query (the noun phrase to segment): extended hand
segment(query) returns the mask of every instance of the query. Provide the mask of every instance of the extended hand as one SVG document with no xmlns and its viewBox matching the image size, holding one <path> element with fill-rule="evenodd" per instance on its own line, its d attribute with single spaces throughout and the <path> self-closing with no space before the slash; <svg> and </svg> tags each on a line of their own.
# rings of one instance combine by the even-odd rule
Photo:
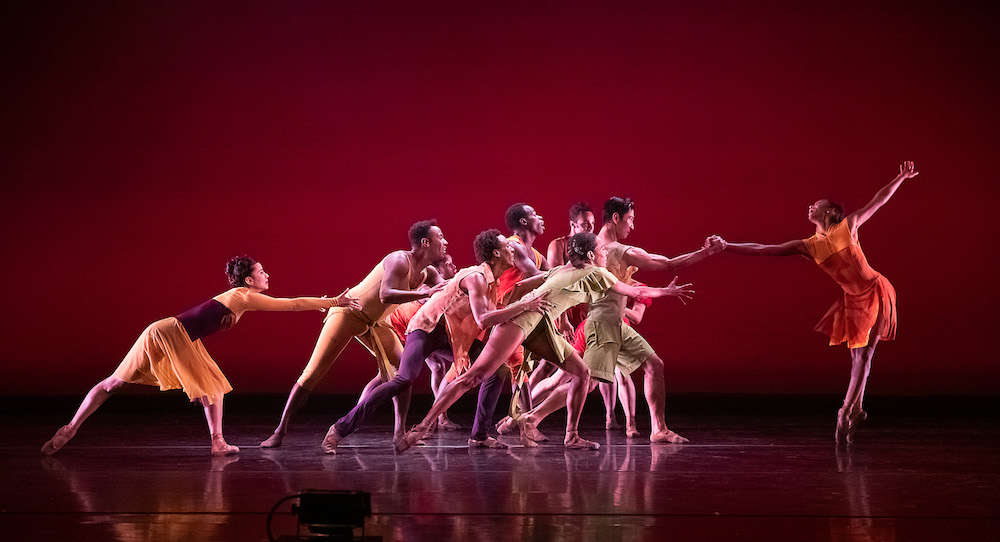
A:
<svg viewBox="0 0 1000 542">
<path fill-rule="evenodd" d="M 900 171 L 899 175 L 904 179 L 907 179 L 915 177 L 920 174 L 915 170 L 914 161 L 905 161 L 900 167 Z"/>
<path fill-rule="evenodd" d="M 691 298 L 695 292 L 691 287 L 692 283 L 681 284 L 683 285 L 676 285 L 678 278 L 676 275 L 668 286 L 664 288 L 669 293 L 666 295 L 677 297 L 682 303 L 686 305 L 686 300 Z"/>
<path fill-rule="evenodd" d="M 348 307 L 355 310 L 361 310 L 362 306 L 359 299 L 348 296 L 349 289 L 345 289 L 345 291 L 334 299 L 337 307 Z"/>
<path fill-rule="evenodd" d="M 713 255 L 725 250 L 727 242 L 717 235 L 713 235 L 705 239 L 704 247 L 707 251 L 709 255 Z"/>
<path fill-rule="evenodd" d="M 547 300 L 549 293 L 548 291 L 536 297 L 523 299 L 522 302 L 526 312 L 532 312 L 545 313 L 554 307 L 553 303 Z"/>
</svg>

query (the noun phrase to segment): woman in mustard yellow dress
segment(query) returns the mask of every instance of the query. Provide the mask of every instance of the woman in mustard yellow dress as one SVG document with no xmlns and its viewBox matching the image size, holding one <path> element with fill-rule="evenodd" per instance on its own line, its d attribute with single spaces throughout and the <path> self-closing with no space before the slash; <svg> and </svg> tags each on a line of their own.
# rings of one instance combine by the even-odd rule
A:
<svg viewBox="0 0 1000 542">
<path fill-rule="evenodd" d="M 891 198 L 904 181 L 917 176 L 913 162 L 908 161 L 900 166 L 898 175 L 877 193 L 869 203 L 846 217 L 841 206 L 824 198 L 809 206 L 808 219 L 815 224 L 815 234 L 809 238 L 773 245 L 750 243 L 727 243 L 725 250 L 739 254 L 776 256 L 801 255 L 813 260 L 842 287 L 843 293 L 815 328 L 830 337 L 830 345 L 848 344 L 852 361 L 851 376 L 843 406 L 838 413 L 835 438 L 838 443 L 852 443 L 857 425 L 868 417 L 862 407 L 873 355 L 879 340 L 894 340 L 897 320 L 894 289 L 887 279 L 870 267 L 858 241 L 858 229 Z"/>
<path fill-rule="evenodd" d="M 229 455 L 239 452 L 238 448 L 227 443 L 222 435 L 223 395 L 234 389 L 202 345 L 201 338 L 213 333 L 231 328 L 246 311 L 290 311 L 323 310 L 332 307 L 350 306 L 357 308 L 357 300 L 344 294 L 335 298 L 322 297 L 274 298 L 261 294 L 269 287 L 269 276 L 258 261 L 245 256 L 231 259 L 225 268 L 231 289 L 175 317 L 166 318 L 153 323 L 144 330 L 116 370 L 108 377 L 93 387 L 84 399 L 70 423 L 60 428 L 41 450 L 46 456 L 55 453 L 74 437 L 81 424 L 113 394 L 129 385 L 138 384 L 159 386 L 161 390 L 182 389 L 192 401 L 198 401 L 203 405 L 210 432 L 212 455 Z"/>
</svg>

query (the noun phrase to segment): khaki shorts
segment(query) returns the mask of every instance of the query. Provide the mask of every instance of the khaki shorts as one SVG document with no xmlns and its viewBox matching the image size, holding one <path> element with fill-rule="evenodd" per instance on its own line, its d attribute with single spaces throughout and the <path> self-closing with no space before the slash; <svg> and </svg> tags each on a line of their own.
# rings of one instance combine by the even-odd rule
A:
<svg viewBox="0 0 1000 542">
<path fill-rule="evenodd" d="M 583 357 L 584 363 L 589 367 L 592 377 L 605 382 L 613 381 L 616 367 L 624 374 L 629 375 L 641 366 L 655 352 L 648 342 L 634 329 L 623 322 L 616 325 L 587 320 L 584 327 L 586 347 Z"/>
</svg>

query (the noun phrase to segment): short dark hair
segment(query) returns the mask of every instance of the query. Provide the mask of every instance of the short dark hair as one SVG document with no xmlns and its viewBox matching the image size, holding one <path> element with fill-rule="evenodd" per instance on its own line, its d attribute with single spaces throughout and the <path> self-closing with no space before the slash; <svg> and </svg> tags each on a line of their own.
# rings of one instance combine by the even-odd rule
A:
<svg viewBox="0 0 1000 542">
<path fill-rule="evenodd" d="M 603 209 L 603 222 L 610 222 L 616 212 L 620 217 L 624 217 L 625 214 L 634 207 L 634 203 L 630 198 L 612 197 L 605 202 Z"/>
<path fill-rule="evenodd" d="M 505 216 L 505 222 L 508 229 L 513 232 L 521 228 L 520 221 L 523 218 L 527 218 L 528 214 L 526 210 L 527 204 L 522 202 L 511 205 L 507 210 Z"/>
<path fill-rule="evenodd" d="M 571 222 L 575 222 L 580 215 L 587 212 L 593 212 L 592 208 L 588 203 L 584 202 L 578 202 L 570 206 L 569 212 L 569 218 Z"/>
<path fill-rule="evenodd" d="M 429 239 L 431 226 L 432 227 L 437 225 L 436 219 L 432 219 L 415 222 L 410 228 L 408 232 L 409 241 L 413 247 L 420 245 L 421 240 L 426 238 Z"/>
<path fill-rule="evenodd" d="M 840 204 L 831 200 L 827 200 L 829 204 L 830 212 L 830 219 L 832 224 L 839 224 L 845 217 L 843 206 Z"/>
<path fill-rule="evenodd" d="M 225 272 L 229 283 L 231 287 L 241 287 L 246 286 L 245 279 L 250 277 L 257 260 L 245 255 L 232 258 L 227 262 Z"/>
<path fill-rule="evenodd" d="M 592 251 L 596 251 L 597 246 L 596 235 L 591 232 L 582 232 L 573 235 L 570 239 L 569 247 L 567 251 L 569 261 L 576 267 L 581 267 L 581 264 L 593 261 L 587 254 Z"/>
<path fill-rule="evenodd" d="M 479 233 L 474 240 L 473 246 L 477 263 L 483 263 L 489 261 L 493 256 L 494 250 L 500 250 L 504 248 L 498 238 L 502 233 L 496 229 L 488 229 Z"/>
</svg>

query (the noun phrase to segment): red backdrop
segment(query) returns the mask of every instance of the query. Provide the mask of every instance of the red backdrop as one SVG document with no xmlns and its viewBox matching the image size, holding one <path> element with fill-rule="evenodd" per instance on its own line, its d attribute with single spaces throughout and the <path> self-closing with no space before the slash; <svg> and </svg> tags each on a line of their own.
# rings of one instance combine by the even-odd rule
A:
<svg viewBox="0 0 1000 542">
<path fill-rule="evenodd" d="M 472 265 L 471 238 L 486 227 L 501 227 L 504 208 L 521 199 L 537 207 L 549 226 L 538 248 L 567 231 L 566 208 L 577 199 L 599 206 L 611 194 L 636 199 L 637 229 L 628 241 L 669 256 L 695 249 L 709 233 L 735 241 L 779 242 L 812 234 L 805 207 L 820 197 L 833 197 L 855 210 L 893 177 L 902 160 L 914 160 L 921 173 L 860 231 L 871 264 L 893 282 L 899 295 L 899 340 L 878 347 L 871 393 L 997 393 L 1000 374 L 991 348 L 997 298 L 995 233 L 998 65 L 995 10 L 949 2 L 889 5 L 851 2 L 564 3 L 414 3 L 301 1 L 219 7 L 171 2 L 109 6 L 23 3 L 3 6 L 2 214 L 4 309 L 0 315 L 0 394 L 80 393 L 111 371 L 147 323 L 180 312 L 226 288 L 222 264 L 233 255 L 248 253 L 266 264 L 274 296 L 335 294 L 356 283 L 386 252 L 406 246 L 405 229 L 417 219 L 438 218 L 459 266 Z M 812 327 L 839 292 L 834 283 L 804 258 L 753 258 L 722 254 L 680 274 L 697 286 L 696 299 L 686 307 L 672 300 L 656 301 L 640 328 L 668 364 L 668 390 L 694 392 L 841 392 L 849 375 L 847 351 L 829 347 Z M 234 330 L 205 341 L 239 392 L 285 392 L 304 366 L 322 323 L 318 313 L 249 313 Z M 356 392 L 375 371 L 368 354 L 355 344 L 346 352 L 319 391 Z M 671 275 L 644 273 L 646 283 L 666 284 Z"/>
</svg>

